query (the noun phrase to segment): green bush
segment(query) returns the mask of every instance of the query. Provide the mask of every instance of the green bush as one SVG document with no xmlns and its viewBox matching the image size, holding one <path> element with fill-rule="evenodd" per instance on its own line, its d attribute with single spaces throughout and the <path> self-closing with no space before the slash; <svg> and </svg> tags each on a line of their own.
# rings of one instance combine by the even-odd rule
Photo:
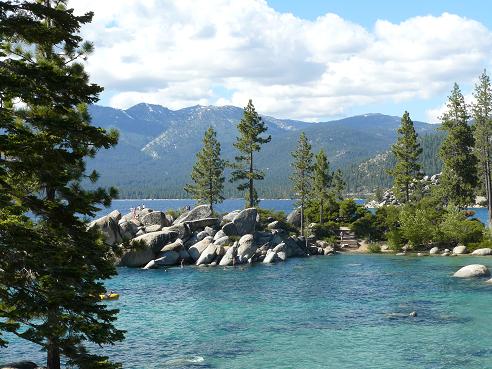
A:
<svg viewBox="0 0 492 369">
<path fill-rule="evenodd" d="M 387 232 L 386 235 L 387 241 L 388 239 L 389 247 L 394 251 L 398 251 L 402 248 L 406 241 L 403 237 L 402 232 L 398 229 L 394 229 Z"/>
<path fill-rule="evenodd" d="M 368 251 L 371 253 L 381 253 L 381 246 L 378 244 L 372 243 L 368 245 Z"/>
<path fill-rule="evenodd" d="M 350 228 L 355 234 L 359 238 L 366 238 L 370 240 L 374 240 L 378 238 L 376 224 L 376 217 L 369 212 L 351 224 Z"/>
<path fill-rule="evenodd" d="M 486 248 L 492 248 L 492 241 L 489 237 L 489 239 L 484 239 L 479 242 L 475 242 L 467 244 L 467 251 L 470 252 L 471 252 L 477 249 Z"/>
<path fill-rule="evenodd" d="M 471 220 L 467 219 L 466 214 L 455 207 L 448 207 L 439 228 L 439 239 L 435 241 L 445 243 L 454 244 L 462 243 L 466 245 L 472 243 L 479 243 L 482 241 L 485 228 L 481 222 L 477 220 Z"/>
<path fill-rule="evenodd" d="M 286 214 L 282 211 L 276 211 L 269 209 L 257 208 L 258 213 L 260 217 L 260 221 L 258 225 L 258 230 L 266 230 L 268 225 L 273 220 L 268 220 L 269 218 L 279 222 L 281 228 L 289 232 L 298 232 L 297 228 L 290 224 L 286 222 Z"/>
<path fill-rule="evenodd" d="M 309 233 L 314 236 L 318 239 L 326 239 L 331 237 L 335 237 L 336 238 L 338 234 L 339 226 L 336 222 L 327 222 L 323 224 L 320 224 L 316 223 L 309 227 Z"/>
</svg>

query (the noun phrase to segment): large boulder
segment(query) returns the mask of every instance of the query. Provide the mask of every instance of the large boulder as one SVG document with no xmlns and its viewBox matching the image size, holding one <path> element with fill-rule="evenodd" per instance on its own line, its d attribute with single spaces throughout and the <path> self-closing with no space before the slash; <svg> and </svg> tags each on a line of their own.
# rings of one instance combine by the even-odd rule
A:
<svg viewBox="0 0 492 369">
<path fill-rule="evenodd" d="M 128 249 L 124 251 L 119 263 L 120 266 L 133 267 L 142 267 L 146 265 L 155 258 L 155 253 L 152 248 L 144 244 L 139 246 L 132 249 Z"/>
<path fill-rule="evenodd" d="M 237 257 L 237 251 L 238 247 L 236 243 L 233 246 L 229 247 L 225 253 L 225 254 L 221 259 L 219 263 L 220 266 L 230 266 L 234 264 Z"/>
<path fill-rule="evenodd" d="M 157 224 L 155 225 L 146 226 L 144 229 L 146 233 L 158 232 L 158 231 L 162 230 L 162 226 Z"/>
<path fill-rule="evenodd" d="M 121 219 L 118 223 L 120 234 L 123 240 L 129 240 L 135 237 L 137 233 L 139 230 L 139 222 L 135 220 L 129 219 L 131 220 Z"/>
<path fill-rule="evenodd" d="M 232 222 L 235 217 L 242 211 L 240 210 L 235 210 L 227 214 L 222 217 L 222 221 L 224 224 L 230 222 Z"/>
<path fill-rule="evenodd" d="M 285 245 L 285 250 L 287 257 L 302 257 L 307 255 L 305 251 L 301 248 L 296 240 L 291 237 L 289 237 L 284 241 Z"/>
<path fill-rule="evenodd" d="M 214 240 L 214 244 L 223 246 L 230 243 L 229 242 L 230 240 L 228 236 L 224 236 L 216 240 Z"/>
<path fill-rule="evenodd" d="M 162 253 L 160 253 L 158 258 L 154 260 L 156 265 L 161 266 L 169 266 L 176 265 L 180 259 L 180 255 L 179 252 L 175 251 L 166 251 Z"/>
<path fill-rule="evenodd" d="M 162 231 L 145 234 L 134 239 L 129 243 L 133 246 L 138 246 L 139 244 L 143 244 L 150 248 L 155 253 L 160 252 L 163 247 L 168 244 L 175 241 L 178 237 L 178 233 L 173 231 L 166 230 L 162 230 Z"/>
<path fill-rule="evenodd" d="M 248 234 L 254 234 L 256 226 L 257 210 L 254 208 L 243 209 L 239 214 L 237 214 L 232 221 L 235 226 L 237 231 L 237 235 L 242 236 Z"/>
<path fill-rule="evenodd" d="M 214 241 L 224 237 L 228 235 L 226 233 L 221 230 L 217 231 L 213 237 Z"/>
<path fill-rule="evenodd" d="M 439 251 L 440 251 L 438 247 L 432 247 L 429 252 L 430 255 L 434 255 L 439 253 Z"/>
<path fill-rule="evenodd" d="M 201 219 L 208 218 L 213 214 L 209 205 L 199 205 L 190 211 L 183 214 L 179 217 L 173 222 L 173 225 L 181 224 L 182 223 Z"/>
<path fill-rule="evenodd" d="M 104 238 L 106 244 L 113 245 L 121 243 L 123 240 L 120 234 L 120 229 L 118 223 L 121 218 L 121 213 L 116 210 L 105 216 L 95 220 L 88 225 L 89 229 L 97 228 L 102 234 Z"/>
<path fill-rule="evenodd" d="M 481 277 L 485 277 L 490 276 L 490 272 L 488 268 L 484 265 L 476 264 L 471 264 L 473 265 L 468 265 L 458 270 L 453 276 L 455 277 L 462 278 Z"/>
<path fill-rule="evenodd" d="M 268 250 L 265 257 L 263 261 L 263 263 L 267 264 L 275 262 L 277 259 L 277 254 L 276 252 L 272 250 Z"/>
<path fill-rule="evenodd" d="M 198 230 L 202 230 L 207 227 L 211 227 L 218 226 L 219 222 L 219 218 L 204 218 L 200 219 L 182 222 L 186 224 L 187 224 L 192 232 Z"/>
<path fill-rule="evenodd" d="M 239 239 L 237 254 L 239 262 L 244 263 L 251 259 L 255 253 L 257 249 L 257 247 L 254 241 L 254 238 L 252 234 L 247 234 L 243 236 L 242 236 L 240 240 Z"/>
<path fill-rule="evenodd" d="M 175 241 L 168 244 L 163 247 L 160 251 L 162 253 L 168 251 L 173 251 L 180 252 L 178 251 L 184 248 L 184 244 L 182 240 L 178 238 Z"/>
<path fill-rule="evenodd" d="M 196 243 L 188 249 L 188 251 L 190 255 L 195 262 L 199 259 L 202 253 L 209 245 L 213 243 L 213 238 L 209 236 Z"/>
<path fill-rule="evenodd" d="M 455 255 L 459 255 L 466 254 L 467 248 L 466 250 L 466 246 L 462 245 L 457 245 L 459 246 L 454 247 L 452 253 Z"/>
<path fill-rule="evenodd" d="M 295 209 L 287 216 L 287 221 L 288 223 L 293 225 L 296 227 L 300 227 L 301 225 L 301 212 L 300 207 Z"/>
<path fill-rule="evenodd" d="M 180 223 L 182 224 L 172 225 L 173 226 L 163 228 L 162 231 L 167 232 L 175 232 L 179 235 L 177 236 L 183 240 L 183 241 L 188 240 L 192 234 L 190 230 L 188 225 L 184 223 Z"/>
<path fill-rule="evenodd" d="M 153 226 L 158 225 L 162 227 L 166 227 L 170 225 L 167 218 L 165 213 L 160 211 L 153 211 L 141 217 L 140 222 L 145 226 Z"/>
<path fill-rule="evenodd" d="M 200 241 L 204 239 L 205 237 L 210 236 L 212 236 L 205 230 L 202 231 L 196 234 L 197 241 Z"/>
<path fill-rule="evenodd" d="M 270 223 L 267 226 L 267 228 L 271 230 L 276 229 L 282 228 L 281 227 L 281 225 L 279 221 L 274 221 Z"/>
<path fill-rule="evenodd" d="M 481 248 L 483 249 L 478 249 L 473 251 L 471 255 L 480 256 L 484 256 L 491 255 L 492 253 L 492 249 L 490 248 Z"/>
<path fill-rule="evenodd" d="M 228 236 L 234 236 L 238 235 L 238 232 L 234 223 L 232 221 L 223 225 L 222 229 L 221 229 L 224 234 Z"/>
<path fill-rule="evenodd" d="M 216 258 L 217 254 L 216 252 L 219 247 L 218 245 L 213 244 L 209 244 L 206 248 L 201 254 L 197 261 L 196 260 L 196 265 L 205 265 L 209 264 Z"/>
</svg>

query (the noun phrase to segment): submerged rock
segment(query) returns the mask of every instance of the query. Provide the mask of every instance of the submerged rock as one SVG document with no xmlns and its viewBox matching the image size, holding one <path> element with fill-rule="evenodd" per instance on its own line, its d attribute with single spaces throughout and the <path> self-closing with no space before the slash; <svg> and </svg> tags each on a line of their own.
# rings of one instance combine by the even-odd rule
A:
<svg viewBox="0 0 492 369">
<path fill-rule="evenodd" d="M 476 264 L 471 264 L 473 265 L 468 265 L 458 270 L 453 276 L 455 277 L 462 278 L 483 277 L 490 276 L 490 272 L 488 268 L 484 265 Z"/>
</svg>

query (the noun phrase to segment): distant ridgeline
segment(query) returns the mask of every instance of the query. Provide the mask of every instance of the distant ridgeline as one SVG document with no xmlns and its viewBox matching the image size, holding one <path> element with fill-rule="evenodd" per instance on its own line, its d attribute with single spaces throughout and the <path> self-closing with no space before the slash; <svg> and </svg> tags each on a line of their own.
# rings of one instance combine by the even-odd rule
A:
<svg viewBox="0 0 492 369">
<path fill-rule="evenodd" d="M 394 167 L 396 161 L 394 155 L 388 150 L 360 163 L 350 165 L 348 168 L 342 168 L 347 182 L 347 191 L 351 193 L 366 193 L 374 191 L 377 188 L 391 188 L 393 180 L 387 173 L 388 169 Z M 441 172 L 442 162 L 438 154 L 440 146 L 444 137 L 444 133 L 440 132 L 432 134 L 425 134 L 419 137 L 419 141 L 423 151 L 420 160 L 423 170 L 426 175 L 432 175 Z"/>
<path fill-rule="evenodd" d="M 183 189 L 184 184 L 190 181 L 190 174 L 196 154 L 201 147 L 204 132 L 210 125 L 215 129 L 222 146 L 222 157 L 232 161 L 236 152 L 233 146 L 237 133 L 236 126 L 243 114 L 243 109 L 231 106 L 195 106 L 173 111 L 161 106 L 141 103 L 126 110 L 97 106 L 90 106 L 93 124 L 105 128 L 117 128 L 120 132 L 120 142 L 114 149 L 100 151 L 94 159 L 88 162 L 88 168 L 97 170 L 101 176 L 97 186 L 118 186 L 121 198 L 178 198 L 187 197 Z M 291 197 L 290 171 L 291 153 L 295 147 L 300 131 L 304 131 L 312 144 L 314 153 L 322 148 L 326 151 L 332 170 L 340 168 L 346 176 L 349 192 L 371 192 L 377 187 L 390 187 L 391 181 L 384 169 L 394 162 L 387 152 L 396 139 L 396 131 L 400 124 L 400 117 L 377 114 L 367 114 L 329 122 L 313 123 L 263 116 L 273 140 L 264 146 L 257 157 L 257 166 L 266 172 L 265 180 L 257 182 L 259 196 L 265 198 Z M 427 174 L 439 172 L 441 164 L 437 158 L 437 151 L 443 135 L 435 133 L 437 126 L 421 122 L 414 122 L 424 150 L 422 161 Z M 227 198 L 241 196 L 232 184 L 227 183 L 224 194 Z"/>
</svg>

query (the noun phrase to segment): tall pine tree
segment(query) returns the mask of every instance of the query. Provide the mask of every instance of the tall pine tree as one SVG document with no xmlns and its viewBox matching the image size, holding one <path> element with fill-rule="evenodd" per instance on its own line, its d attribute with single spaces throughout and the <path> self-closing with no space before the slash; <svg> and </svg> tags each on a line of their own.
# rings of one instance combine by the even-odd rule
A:
<svg viewBox="0 0 492 369">
<path fill-rule="evenodd" d="M 329 163 L 326 155 L 323 149 L 320 149 L 315 158 L 314 171 L 313 182 L 312 197 L 314 201 L 318 204 L 319 210 L 319 222 L 323 224 L 324 205 L 328 197 L 331 185 L 331 181 L 332 177 L 330 172 Z"/>
<path fill-rule="evenodd" d="M 492 229 L 492 184 L 491 180 L 492 162 L 492 90 L 490 79 L 485 70 L 481 75 L 474 91 L 475 102 L 472 106 L 473 126 L 473 130 L 475 141 L 475 153 L 479 164 L 478 168 L 485 188 L 485 192 L 487 201 L 489 230 Z"/>
<path fill-rule="evenodd" d="M 330 193 L 336 201 L 340 201 L 343 200 L 344 196 L 344 192 L 346 188 L 346 183 L 343 177 L 343 172 L 339 169 L 337 169 L 332 175 L 332 177 Z"/>
<path fill-rule="evenodd" d="M 291 165 L 293 170 L 292 176 L 291 176 L 293 191 L 297 197 L 301 212 L 300 216 L 301 218 L 301 235 L 304 235 L 304 212 L 308 197 L 311 192 L 312 186 L 312 176 L 314 167 L 313 162 L 313 154 L 311 150 L 311 146 L 304 132 L 302 132 L 299 138 L 297 147 L 295 151 L 291 153 L 294 160 Z"/>
<path fill-rule="evenodd" d="M 458 85 L 455 83 L 447 104 L 447 110 L 441 118 L 442 124 L 441 129 L 446 131 L 447 135 L 442 143 L 439 154 L 443 162 L 443 168 L 438 189 L 438 194 L 445 204 L 451 203 L 461 208 L 463 208 L 474 202 L 474 191 L 477 184 L 476 166 L 477 160 L 473 152 L 474 140 L 472 130 L 468 123 L 470 117 L 468 113 L 464 98 Z"/>
<path fill-rule="evenodd" d="M 82 40 L 78 33 L 81 26 L 91 21 L 93 13 L 76 16 L 63 0 L 25 1 L 1 1 L 0 4 L 0 188 L 0 329 L 37 344 L 47 353 L 47 369 L 59 369 L 62 355 L 68 364 L 83 368 L 116 368 L 121 366 L 109 362 L 106 357 L 90 353 L 85 346 L 87 341 L 97 345 L 112 344 L 123 339 L 123 332 L 114 327 L 117 310 L 110 309 L 99 301 L 99 294 L 106 292 L 102 281 L 116 274 L 111 248 L 103 242 L 97 231 L 87 229 L 87 218 L 93 217 L 102 205 L 109 206 L 115 190 L 108 192 L 102 189 L 88 191 L 81 188 L 81 180 L 97 181 L 97 173 L 85 174 L 85 159 L 94 156 L 99 149 L 111 147 L 117 143 L 117 133 L 91 126 L 87 106 L 96 102 L 102 88 L 89 82 L 88 76 L 79 60 L 84 59 L 92 50 L 92 45 Z M 0 344 L 7 345 L 7 341 L 0 336 Z M 31 219 L 25 215 L 29 212 L 35 216 Z"/>
<path fill-rule="evenodd" d="M 254 167 L 254 153 L 260 151 L 262 145 L 271 141 L 271 136 L 265 137 L 260 136 L 267 131 L 267 127 L 256 111 L 251 100 L 249 100 L 248 104 L 244 109 L 243 117 L 237 126 L 239 133 L 234 146 L 240 152 L 235 158 L 234 169 L 231 175 L 231 182 L 242 181 L 237 188 L 240 191 L 247 191 L 245 197 L 246 202 L 249 207 L 255 207 L 258 203 L 258 196 L 254 185 L 254 181 L 260 180 L 264 179 L 264 173 Z"/>
<path fill-rule="evenodd" d="M 421 167 L 419 162 L 419 158 L 422 152 L 413 123 L 408 112 L 405 111 L 401 120 L 401 125 L 398 131 L 398 136 L 397 141 L 392 147 L 392 152 L 396 159 L 396 163 L 393 169 L 387 171 L 394 178 L 393 186 L 393 190 L 396 197 L 401 203 L 408 203 L 410 200 L 410 189 L 412 183 L 421 178 Z"/>
<path fill-rule="evenodd" d="M 202 149 L 196 154 L 196 162 L 192 170 L 191 177 L 194 183 L 186 185 L 184 190 L 200 203 L 207 203 L 213 211 L 213 204 L 221 203 L 224 199 L 222 194 L 224 185 L 224 170 L 226 163 L 221 157 L 221 148 L 220 143 L 217 139 L 216 131 L 210 126 L 204 136 Z"/>
</svg>

